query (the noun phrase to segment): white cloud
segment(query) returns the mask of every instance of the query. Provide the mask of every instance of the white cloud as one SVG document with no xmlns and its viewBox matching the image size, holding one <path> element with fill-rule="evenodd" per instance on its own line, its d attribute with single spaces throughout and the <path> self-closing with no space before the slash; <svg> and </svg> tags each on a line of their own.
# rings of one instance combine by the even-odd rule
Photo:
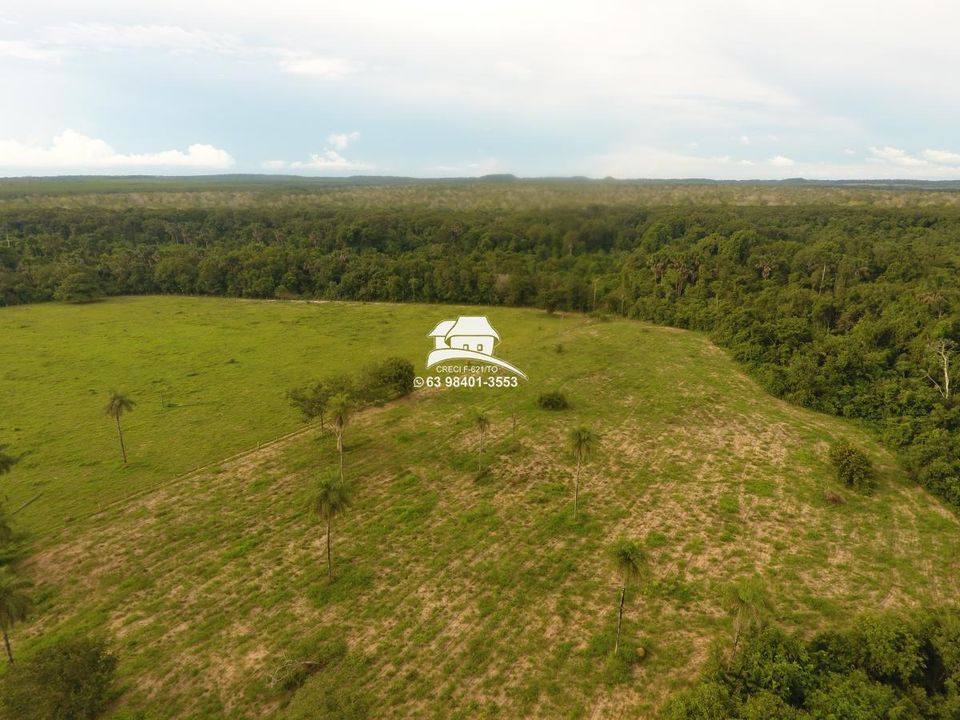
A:
<svg viewBox="0 0 960 720">
<path fill-rule="evenodd" d="M 328 144 L 337 151 L 345 150 L 351 143 L 359 139 L 360 134 L 357 130 L 349 133 L 333 133 L 328 136 L 327 139 Z"/>
<path fill-rule="evenodd" d="M 954 165 L 960 165 L 960 153 L 941 150 L 926 149 L 920 154 L 928 161 L 936 163 Z"/>
<path fill-rule="evenodd" d="M 792 167 L 796 164 L 793 159 L 780 155 L 776 155 L 768 160 L 770 165 L 777 168 L 783 168 Z"/>
<path fill-rule="evenodd" d="M 179 52 L 203 51 L 229 54 L 240 52 L 244 46 L 238 38 L 230 34 L 212 32 L 166 24 L 138 24 L 130 25 L 99 23 L 72 23 L 45 28 L 39 36 L 45 44 L 73 50 L 167 50 Z"/>
<path fill-rule="evenodd" d="M 740 143 L 743 145 L 750 145 L 751 143 L 750 137 L 746 135 L 741 135 L 739 139 Z"/>
<path fill-rule="evenodd" d="M 292 170 L 321 171 L 337 173 L 351 171 L 368 170 L 372 167 L 368 163 L 353 161 L 343 156 L 340 152 L 347 149 L 349 145 L 359 139 L 360 135 L 357 131 L 347 133 L 331 133 L 327 139 L 328 147 L 318 153 L 312 154 L 304 161 L 269 160 L 262 164 L 263 169 L 272 172 L 280 172 Z"/>
<path fill-rule="evenodd" d="M 0 58 L 9 58 L 17 60 L 36 61 L 56 61 L 60 59 L 60 54 L 54 50 L 49 49 L 31 42 L 17 41 L 6 41 L 0 40 Z"/>
<path fill-rule="evenodd" d="M 871 147 L 870 152 L 874 159 L 879 160 L 892 165 L 903 167 L 920 167 L 928 165 L 927 160 L 909 155 L 908 153 L 901 149 L 889 146 L 883 147 Z"/>
<path fill-rule="evenodd" d="M 278 62 L 278 66 L 285 72 L 297 75 L 303 75 L 319 77 L 326 79 L 338 80 L 358 70 L 349 60 L 338 57 L 333 57 L 296 53 L 286 53 L 280 52 L 283 56 Z"/>
<path fill-rule="evenodd" d="M 26 171 L 34 170 L 68 172 L 107 171 L 141 169 L 189 169 L 222 170 L 232 167 L 235 161 L 226 151 L 206 144 L 194 144 L 189 146 L 186 152 L 179 150 L 167 150 L 153 153 L 127 154 L 118 152 L 103 140 L 90 137 L 74 130 L 68 129 L 57 135 L 49 146 L 24 143 L 16 140 L 0 140 L 0 169 Z"/>
<path fill-rule="evenodd" d="M 332 170 L 352 170 L 368 167 L 364 164 L 351 161 L 347 159 L 334 150 L 328 149 L 323 152 L 311 155 L 308 161 L 298 161 L 290 163 L 289 167 L 295 169 Z"/>
<path fill-rule="evenodd" d="M 856 154 L 855 150 L 849 148 L 845 148 L 842 153 L 848 156 L 852 156 Z"/>
</svg>

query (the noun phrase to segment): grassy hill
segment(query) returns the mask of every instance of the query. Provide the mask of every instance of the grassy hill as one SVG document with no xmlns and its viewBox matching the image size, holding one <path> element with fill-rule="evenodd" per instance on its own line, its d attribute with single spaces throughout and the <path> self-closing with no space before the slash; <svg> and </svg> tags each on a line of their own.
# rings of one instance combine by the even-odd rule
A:
<svg viewBox="0 0 960 720">
<path fill-rule="evenodd" d="M 81 630 L 109 633 L 119 651 L 125 691 L 115 711 L 147 710 L 156 718 L 369 717 L 650 717 L 669 694 L 690 683 L 713 642 L 731 642 L 732 624 L 719 603 L 724 582 L 758 573 L 770 588 L 779 624 L 810 630 L 865 609 L 944 602 L 960 591 L 960 537 L 956 517 L 906 480 L 890 456 L 854 426 L 771 399 L 702 336 L 647 325 L 497 308 L 486 312 L 504 340 L 500 353 L 531 377 L 519 390 L 419 390 L 405 400 L 360 412 L 347 430 L 347 472 L 359 485 L 354 507 L 333 527 L 335 580 L 327 582 L 322 530 L 304 511 L 314 477 L 336 461 L 335 441 L 312 427 L 256 449 L 256 445 L 300 427 L 282 395 L 290 385 L 397 353 L 423 365 L 433 324 L 461 311 L 450 307 L 250 302 L 138 297 L 79 307 L 31 306 L 0 310 L 0 393 L 5 399 L 0 438 L 30 453 L 3 483 L 12 505 L 45 492 L 16 518 L 35 534 L 34 554 L 25 569 L 40 585 L 36 620 L 14 633 L 15 650 L 26 653 L 60 634 Z M 651 559 L 651 573 L 627 596 L 624 635 L 635 664 L 610 661 L 619 585 L 606 559 L 609 545 L 620 536 L 642 541 Z M 882 471 L 879 490 L 867 498 L 836 487 L 826 450 L 839 437 L 865 448 Z M 581 519 L 572 518 L 572 469 L 564 435 L 576 424 L 588 424 L 601 435 L 599 452 L 585 467 Z M 113 428 L 100 409 L 113 386 L 141 401 L 127 423 L 132 465 L 122 469 Z M 480 407 L 491 416 L 486 455 L 490 475 L 478 478 L 473 412 Z M 559 388 L 571 399 L 570 410 L 549 413 L 535 406 L 538 393 Z M 842 506 L 826 502 L 826 489 L 842 493 Z M 169 406 L 160 407 L 159 386 L 169 387 Z"/>
</svg>

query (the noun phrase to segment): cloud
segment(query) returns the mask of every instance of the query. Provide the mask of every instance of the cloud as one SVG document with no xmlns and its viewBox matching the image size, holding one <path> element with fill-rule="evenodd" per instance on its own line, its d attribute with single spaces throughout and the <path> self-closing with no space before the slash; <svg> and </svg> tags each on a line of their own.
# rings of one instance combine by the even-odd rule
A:
<svg viewBox="0 0 960 720">
<path fill-rule="evenodd" d="M 17 60 L 36 61 L 58 61 L 60 58 L 60 54 L 54 50 L 48 49 L 31 42 L 15 41 L 4 41 L 0 40 L 0 58 L 9 58 Z"/>
<path fill-rule="evenodd" d="M 39 35 L 45 44 L 65 49 L 110 51 L 117 50 L 168 50 L 181 53 L 202 51 L 229 54 L 241 52 L 245 45 L 236 36 L 225 33 L 218 33 L 166 24 L 140 24 L 130 25 L 99 23 L 71 23 L 47 28 Z"/>
<path fill-rule="evenodd" d="M 769 164 L 777 168 L 783 168 L 795 166 L 795 162 L 793 159 L 780 155 L 776 155 L 768 160 Z"/>
<path fill-rule="evenodd" d="M 104 140 L 93 138 L 71 129 L 67 129 L 55 137 L 50 146 L 41 146 L 8 139 L 0 141 L 0 169 L 27 171 L 34 170 L 76 172 L 142 169 L 189 169 L 224 170 L 234 166 L 234 159 L 224 150 L 205 144 L 194 144 L 189 146 L 186 152 L 179 150 L 168 150 L 152 153 L 130 154 L 119 153 Z"/>
<path fill-rule="evenodd" d="M 311 154 L 306 161 L 269 160 L 262 164 L 263 169 L 272 172 L 281 172 L 291 170 L 324 171 L 336 173 L 350 171 L 366 170 L 371 168 L 369 164 L 351 160 L 343 156 L 340 152 L 347 149 L 349 145 L 359 139 L 361 133 L 354 131 L 349 133 L 331 133 L 327 138 L 327 147 L 319 153 Z"/>
<path fill-rule="evenodd" d="M 278 66 L 285 72 L 293 74 L 320 77 L 325 79 L 338 80 L 357 71 L 356 67 L 349 61 L 339 57 L 333 57 L 296 53 L 285 53 L 280 50 L 280 54 L 285 55 L 278 62 Z"/>
<path fill-rule="evenodd" d="M 330 146 L 336 150 L 341 151 L 346 149 L 349 144 L 359 139 L 360 133 L 356 131 L 348 133 L 332 133 L 327 137 L 327 141 Z"/>
<path fill-rule="evenodd" d="M 295 169 L 332 170 L 351 170 L 369 167 L 363 163 L 353 162 L 344 157 L 334 150 L 328 149 L 323 152 L 311 155 L 308 161 L 301 162 L 299 161 L 290 163 L 289 167 Z"/>
<path fill-rule="evenodd" d="M 739 139 L 740 143 L 743 145 L 750 145 L 751 143 L 750 137 L 746 135 L 741 135 Z"/>
<path fill-rule="evenodd" d="M 908 153 L 901 149 L 889 146 L 882 147 L 871 147 L 870 152 L 874 159 L 897 166 L 904 167 L 920 167 L 928 165 L 927 160 L 909 155 Z"/>
<path fill-rule="evenodd" d="M 926 149 L 920 154 L 928 161 L 936 163 L 954 165 L 960 165 L 960 153 L 941 150 Z"/>
</svg>

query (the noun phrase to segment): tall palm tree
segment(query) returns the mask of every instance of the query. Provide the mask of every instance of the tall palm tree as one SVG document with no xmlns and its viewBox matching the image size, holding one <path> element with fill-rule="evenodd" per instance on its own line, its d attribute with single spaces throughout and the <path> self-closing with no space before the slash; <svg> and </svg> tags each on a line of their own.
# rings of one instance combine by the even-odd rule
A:
<svg viewBox="0 0 960 720">
<path fill-rule="evenodd" d="M 730 614 L 734 616 L 734 625 L 735 631 L 733 648 L 735 652 L 743 631 L 761 627 L 764 623 L 768 614 L 774 609 L 766 589 L 765 585 L 759 575 L 741 579 L 725 587 L 723 602 L 725 607 Z"/>
<path fill-rule="evenodd" d="M 344 431 L 350 419 L 352 408 L 348 396 L 344 393 L 339 393 L 332 396 L 327 403 L 327 411 L 334 428 L 336 434 L 339 457 L 340 479 L 343 480 L 344 476 L 344 450 L 343 439 Z"/>
<path fill-rule="evenodd" d="M 26 591 L 31 585 L 28 581 L 21 579 L 5 568 L 0 568 L 0 626 L 9 663 L 14 662 L 9 639 L 9 633 L 17 622 L 24 620 L 27 616 L 30 604 L 30 599 Z"/>
<path fill-rule="evenodd" d="M 127 458 L 121 425 L 121 416 L 126 412 L 132 411 L 135 404 L 135 402 L 123 393 L 113 392 L 108 403 L 104 409 L 105 413 L 116 421 L 117 430 L 124 464 L 127 465 Z"/>
<path fill-rule="evenodd" d="M 640 545 L 634 541 L 620 538 L 612 547 L 610 553 L 611 562 L 621 581 L 621 590 L 619 603 L 617 627 L 614 654 L 619 655 L 619 650 L 625 594 L 628 584 L 639 581 L 647 568 L 647 559 Z"/>
<path fill-rule="evenodd" d="M 479 432 L 480 441 L 479 445 L 478 462 L 478 472 L 482 471 L 482 461 L 485 431 L 489 428 L 490 422 L 488 415 L 482 411 L 477 411 L 475 415 L 474 422 Z"/>
<path fill-rule="evenodd" d="M 329 472 L 321 477 L 316 492 L 310 501 L 309 508 L 312 515 L 326 524 L 326 547 L 328 570 L 328 578 L 332 578 L 331 529 L 333 519 L 344 513 L 351 503 L 354 490 L 352 485 L 348 483 L 335 472 Z"/>
<path fill-rule="evenodd" d="M 575 457 L 576 461 L 575 492 L 574 516 L 576 519 L 578 512 L 578 507 L 581 469 L 583 462 L 594 452 L 597 442 L 597 436 L 593 431 L 583 425 L 572 430 L 568 436 L 568 445 L 570 450 Z"/>
</svg>

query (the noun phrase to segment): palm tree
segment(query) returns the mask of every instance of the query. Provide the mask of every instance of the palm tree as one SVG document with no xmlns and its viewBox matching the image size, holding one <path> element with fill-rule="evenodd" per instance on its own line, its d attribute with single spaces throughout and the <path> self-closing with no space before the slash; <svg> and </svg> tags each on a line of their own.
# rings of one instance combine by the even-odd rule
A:
<svg viewBox="0 0 960 720">
<path fill-rule="evenodd" d="M 568 445 L 576 460 L 575 495 L 574 516 L 576 519 L 578 512 L 578 505 L 581 468 L 582 464 L 593 452 L 597 443 L 597 435 L 587 427 L 581 426 L 572 430 L 568 437 Z"/>
<path fill-rule="evenodd" d="M 610 555 L 613 566 L 620 577 L 621 586 L 616 637 L 614 652 L 616 656 L 619 652 L 619 648 L 624 604 L 627 585 L 640 579 L 646 568 L 647 562 L 646 557 L 641 547 L 635 541 L 620 539 L 611 548 Z"/>
<path fill-rule="evenodd" d="M 113 392 L 108 403 L 104 409 L 105 413 L 110 417 L 115 419 L 117 427 L 120 445 L 124 464 L 127 465 L 127 458 L 121 425 L 121 416 L 126 412 L 132 411 L 135 404 L 133 400 L 129 398 L 123 393 Z"/>
<path fill-rule="evenodd" d="M 0 476 L 7 474 L 11 471 L 18 458 L 8 454 L 4 450 L 9 446 L 5 444 L 0 444 Z"/>
<path fill-rule="evenodd" d="M 18 577 L 4 567 L 0 572 L 0 626 L 9 663 L 13 663 L 14 659 L 12 653 L 8 634 L 16 623 L 24 620 L 27 616 L 31 600 L 25 591 L 32 584 Z"/>
<path fill-rule="evenodd" d="M 485 431 L 489 428 L 490 422 L 488 415 L 481 411 L 477 411 L 475 415 L 474 421 L 479 433 L 480 438 L 478 458 L 478 472 L 480 472 L 482 468 L 482 461 Z"/>
<path fill-rule="evenodd" d="M 13 530 L 9 522 L 9 519 L 5 507 L 0 503 L 0 545 L 6 544 L 12 540 L 14 536 Z"/>
<path fill-rule="evenodd" d="M 331 535 L 331 528 L 332 520 L 345 512 L 351 503 L 353 494 L 353 486 L 347 482 L 335 472 L 329 472 L 321 477 L 316 492 L 310 501 L 309 507 L 311 514 L 326 524 L 326 546 L 328 570 L 328 578 L 332 578 Z"/>
<path fill-rule="evenodd" d="M 334 428 L 336 434 L 339 457 L 340 479 L 344 479 L 343 464 L 344 451 L 343 438 L 344 430 L 349 421 L 351 413 L 351 405 L 348 396 L 344 393 L 338 393 L 330 398 L 327 404 L 327 410 Z"/>
<path fill-rule="evenodd" d="M 767 593 L 766 588 L 761 578 L 757 576 L 741 579 L 727 586 L 724 592 L 724 605 L 728 612 L 734 616 L 735 635 L 732 650 L 736 650 L 741 634 L 745 630 L 762 627 L 767 615 L 773 610 L 773 605 Z"/>
</svg>

